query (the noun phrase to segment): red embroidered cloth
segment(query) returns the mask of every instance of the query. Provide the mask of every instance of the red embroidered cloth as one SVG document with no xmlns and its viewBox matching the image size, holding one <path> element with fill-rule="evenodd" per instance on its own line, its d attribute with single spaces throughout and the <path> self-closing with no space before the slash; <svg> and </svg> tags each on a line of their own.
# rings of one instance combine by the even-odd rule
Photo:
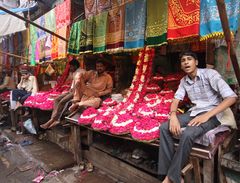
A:
<svg viewBox="0 0 240 183">
<path fill-rule="evenodd" d="M 169 0 L 168 3 L 168 27 L 167 36 L 168 40 L 171 39 L 178 39 L 192 37 L 197 36 L 199 35 L 200 13 L 200 0 Z"/>
</svg>

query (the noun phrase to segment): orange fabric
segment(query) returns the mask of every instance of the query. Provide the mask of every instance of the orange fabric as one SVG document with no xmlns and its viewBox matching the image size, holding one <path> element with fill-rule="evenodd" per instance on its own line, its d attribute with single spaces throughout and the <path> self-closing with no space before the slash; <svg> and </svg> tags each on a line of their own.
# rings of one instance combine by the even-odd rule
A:
<svg viewBox="0 0 240 183">
<path fill-rule="evenodd" d="M 167 38 L 170 39 L 178 39 L 191 37 L 200 35 L 199 34 L 200 14 L 200 0 L 169 0 L 168 3 L 168 25 Z"/>
</svg>

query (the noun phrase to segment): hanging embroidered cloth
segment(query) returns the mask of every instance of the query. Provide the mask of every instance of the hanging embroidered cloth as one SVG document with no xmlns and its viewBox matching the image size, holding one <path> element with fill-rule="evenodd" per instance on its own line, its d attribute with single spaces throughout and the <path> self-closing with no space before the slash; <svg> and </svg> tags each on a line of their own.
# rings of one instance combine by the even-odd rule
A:
<svg viewBox="0 0 240 183">
<path fill-rule="evenodd" d="M 93 17 L 90 17 L 90 18 L 83 20 L 82 21 L 81 31 L 80 44 L 80 53 L 85 53 L 92 52 L 93 50 Z"/>
<path fill-rule="evenodd" d="M 58 39 L 58 59 L 64 58 L 66 57 L 67 47 L 66 49 L 67 43 L 67 42 L 59 38 Z M 66 39 L 67 37 L 68 30 L 68 26 L 63 26 L 63 27 L 58 30 L 57 29 L 57 34 L 58 34 L 62 37 Z"/>
<path fill-rule="evenodd" d="M 52 42 L 52 38 L 51 40 L 52 35 L 49 34 L 45 39 L 45 43 L 44 47 L 45 53 L 45 61 L 47 61 L 51 60 L 51 52 Z"/>
<path fill-rule="evenodd" d="M 107 51 L 118 51 L 123 49 L 124 43 L 124 21 L 125 17 L 124 13 L 125 7 L 123 6 L 119 6 L 121 7 L 116 7 L 113 9 L 109 11 L 108 20 L 107 36 L 106 41 L 107 47 Z"/>
<path fill-rule="evenodd" d="M 125 1 L 126 0 L 111 0 L 111 7 L 112 9 L 119 6 L 124 5 Z"/>
<path fill-rule="evenodd" d="M 45 18 L 46 17 L 42 16 L 40 17 L 35 21 L 34 22 L 42 27 L 45 27 Z M 39 28 L 37 28 L 37 33 L 38 39 L 46 36 L 46 32 L 43 30 Z"/>
<path fill-rule="evenodd" d="M 44 15 L 45 17 L 45 28 L 51 31 L 55 32 L 56 30 L 56 22 L 55 9 L 53 9 L 51 10 Z"/>
<path fill-rule="evenodd" d="M 200 20 L 201 20 L 200 25 L 200 32 L 201 40 L 207 39 L 210 38 L 223 38 L 224 36 L 222 27 L 220 19 L 217 5 L 215 0 L 211 0 L 207 1 L 201 1 L 201 5 Z M 238 0 L 225 0 L 226 9 L 228 17 L 229 25 L 229 27 L 232 32 L 236 32 L 238 27 L 238 23 L 240 10 L 240 1 Z"/>
<path fill-rule="evenodd" d="M 94 16 L 94 21 L 93 38 L 93 52 L 102 52 L 106 50 L 106 40 L 107 24 L 108 12 L 104 12 L 98 15 Z"/>
<path fill-rule="evenodd" d="M 167 38 L 166 40 L 167 32 L 167 8 L 168 8 L 166 0 L 148 0 L 147 5 L 147 14 L 146 41 L 147 45 L 160 45 L 166 43 L 167 43 Z"/>
<path fill-rule="evenodd" d="M 92 16 L 96 15 L 96 7 L 97 1 L 95 0 L 84 0 L 85 17 L 86 18 L 92 17 Z"/>
<path fill-rule="evenodd" d="M 30 61 L 31 65 L 35 65 L 36 64 L 35 61 L 35 53 L 36 45 L 38 37 L 37 32 L 37 28 L 35 26 L 31 25 L 30 26 L 30 41 L 31 49 L 29 49 L 29 51 Z"/>
<path fill-rule="evenodd" d="M 69 40 L 68 45 L 68 53 L 71 54 L 79 54 L 80 48 L 80 42 L 81 32 L 81 28 L 82 24 L 81 21 L 77 21 L 79 22 L 74 23 L 71 28 Z"/>
<path fill-rule="evenodd" d="M 140 48 L 144 47 L 145 24 L 146 22 L 146 0 L 137 0 L 139 1 L 134 1 L 129 3 L 125 5 L 125 30 L 124 45 L 124 49 L 127 49 Z"/>
<path fill-rule="evenodd" d="M 58 29 L 63 27 L 64 26 L 70 25 L 70 20 L 71 4 L 71 0 L 65 0 L 64 2 L 56 6 L 55 10 L 56 18 L 56 28 Z"/>
<path fill-rule="evenodd" d="M 168 22 L 167 39 L 170 40 L 180 39 L 184 38 L 195 37 L 199 35 L 199 27 L 200 7 L 200 0 L 169 0 L 168 3 Z"/>
<path fill-rule="evenodd" d="M 52 36 L 51 38 L 52 40 L 51 55 L 51 59 L 54 60 L 58 58 L 58 38 L 56 36 Z"/>
<path fill-rule="evenodd" d="M 96 0 L 97 2 L 97 14 L 102 13 L 100 12 L 108 11 L 111 7 L 111 0 Z"/>
</svg>

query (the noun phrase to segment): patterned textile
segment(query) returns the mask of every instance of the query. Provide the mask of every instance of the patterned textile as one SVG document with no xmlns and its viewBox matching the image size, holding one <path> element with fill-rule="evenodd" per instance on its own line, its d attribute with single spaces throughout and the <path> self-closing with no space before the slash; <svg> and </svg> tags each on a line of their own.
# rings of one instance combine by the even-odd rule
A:
<svg viewBox="0 0 240 183">
<path fill-rule="evenodd" d="M 56 20 L 56 28 L 58 29 L 68 25 L 70 25 L 70 21 L 71 15 L 70 16 L 71 8 L 71 0 L 66 0 L 61 4 L 56 6 L 55 10 Z"/>
<path fill-rule="evenodd" d="M 164 43 L 166 43 L 167 29 L 167 1 L 165 0 L 148 0 L 147 5 L 147 16 L 146 35 L 146 41 L 147 45 L 160 45 Z"/>
<path fill-rule="evenodd" d="M 137 0 L 139 1 L 134 1 L 129 3 L 125 5 L 125 30 L 124 45 L 124 49 L 142 48 L 144 45 L 145 24 L 146 22 L 146 0 Z"/>
<path fill-rule="evenodd" d="M 90 18 L 82 20 L 81 21 L 81 25 L 79 30 L 80 32 L 79 49 L 79 53 L 85 53 L 92 52 L 93 50 L 93 17 L 90 17 Z"/>
<path fill-rule="evenodd" d="M 48 35 L 45 39 L 45 43 L 44 47 L 45 53 L 45 61 L 51 60 L 51 52 L 52 42 L 52 38 L 51 40 L 52 35 Z"/>
<path fill-rule="evenodd" d="M 42 27 L 45 27 L 45 18 L 46 17 L 42 16 L 35 21 L 34 22 Z M 37 34 L 38 38 L 41 38 L 46 36 L 46 32 L 44 30 L 37 28 Z"/>
<path fill-rule="evenodd" d="M 88 19 L 88 18 L 94 16 L 92 15 L 96 15 L 96 9 L 97 1 L 95 0 L 84 0 L 85 15 L 85 18 Z"/>
<path fill-rule="evenodd" d="M 169 0 L 168 3 L 168 24 L 167 39 L 170 40 L 185 38 L 193 37 L 199 35 L 199 30 L 200 4 L 200 0 Z"/>
<path fill-rule="evenodd" d="M 210 0 L 206 1 L 201 1 L 201 5 L 200 20 L 201 20 L 200 25 L 200 32 L 201 40 L 203 40 L 209 38 L 220 38 L 224 37 L 224 36 L 220 19 L 217 5 L 215 0 Z M 229 24 L 230 30 L 234 32 L 237 30 L 238 26 L 238 22 L 240 10 L 240 1 L 238 0 L 225 0 L 226 9 L 228 17 Z"/>
<path fill-rule="evenodd" d="M 121 7 L 116 7 L 113 9 L 109 11 L 108 20 L 107 36 L 106 41 L 107 47 L 107 51 L 113 51 L 122 50 L 124 45 L 124 18 L 125 20 L 124 13 L 125 7 L 123 6 L 119 6 Z"/>
<path fill-rule="evenodd" d="M 82 21 L 77 21 L 79 22 L 74 23 L 71 28 L 69 41 L 68 44 L 68 53 L 71 54 L 79 54 L 80 48 L 80 43 L 81 33 Z"/>
<path fill-rule="evenodd" d="M 30 43 L 31 49 L 29 49 L 29 51 L 30 61 L 31 65 L 35 65 L 35 52 L 37 40 L 38 39 L 37 32 L 37 28 L 35 26 L 31 25 L 30 26 Z"/>
<path fill-rule="evenodd" d="M 67 47 L 66 49 L 67 43 L 67 42 L 63 40 L 58 38 L 58 59 L 64 58 L 66 57 Z M 60 35 L 61 36 L 66 39 L 67 37 L 68 30 L 68 26 L 64 26 L 58 30 L 57 31 L 56 33 Z"/>
<path fill-rule="evenodd" d="M 93 52 L 102 52 L 106 50 L 106 40 L 107 24 L 108 12 L 104 12 L 100 14 L 95 16 L 94 18 L 93 41 Z"/>
<path fill-rule="evenodd" d="M 227 47 L 223 46 L 219 46 L 221 47 L 216 48 L 214 52 L 215 54 L 215 68 L 221 75 L 225 81 L 229 84 L 237 84 L 237 81 L 233 67 L 230 60 L 230 67 L 228 68 L 227 66 L 229 58 Z M 239 54 L 239 53 L 236 49 L 236 53 Z M 240 65 L 240 60 L 238 60 L 238 61 Z"/>
<path fill-rule="evenodd" d="M 111 7 L 111 0 L 96 0 L 97 2 L 97 13 L 100 13 L 104 11 L 108 11 Z"/>
<path fill-rule="evenodd" d="M 45 16 L 45 28 L 51 31 L 55 32 L 56 30 L 56 22 L 55 9 L 53 9 L 51 10 L 43 16 Z"/>
<path fill-rule="evenodd" d="M 52 60 L 54 60 L 58 58 L 58 38 L 55 36 L 50 37 L 52 38 L 52 43 L 51 52 L 51 56 Z"/>
<path fill-rule="evenodd" d="M 114 8 L 116 7 L 124 4 L 125 0 L 111 0 L 111 7 Z"/>
</svg>

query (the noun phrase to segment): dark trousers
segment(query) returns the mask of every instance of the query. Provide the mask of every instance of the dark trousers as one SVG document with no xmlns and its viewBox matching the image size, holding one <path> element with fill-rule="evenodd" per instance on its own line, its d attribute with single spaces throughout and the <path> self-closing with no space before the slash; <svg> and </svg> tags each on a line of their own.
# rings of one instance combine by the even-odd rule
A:
<svg viewBox="0 0 240 183">
<path fill-rule="evenodd" d="M 25 90 L 16 89 L 12 90 L 12 100 L 15 101 L 19 101 L 22 105 L 26 99 L 31 95 L 31 92 L 27 92 L 26 90 Z"/>
<path fill-rule="evenodd" d="M 67 92 L 69 93 L 62 94 L 57 97 L 54 101 L 54 106 L 53 111 L 51 117 L 51 119 L 55 120 L 59 120 L 62 114 L 65 109 L 65 105 L 73 99 L 73 93 L 71 92 Z"/>
<path fill-rule="evenodd" d="M 180 123 L 181 127 L 186 127 L 186 128 L 181 135 L 179 142 L 179 145 L 175 152 L 174 145 L 174 140 L 169 130 L 169 122 L 164 123 L 160 127 L 160 143 L 159 152 L 158 175 L 166 175 L 175 183 L 181 183 L 181 171 L 187 162 L 195 139 L 201 136 L 210 130 L 216 127 L 221 124 L 216 117 L 212 117 L 206 122 L 198 126 L 186 126 L 194 117 L 190 117 L 190 112 L 186 113 L 181 115 L 178 115 L 178 119 Z"/>
</svg>

